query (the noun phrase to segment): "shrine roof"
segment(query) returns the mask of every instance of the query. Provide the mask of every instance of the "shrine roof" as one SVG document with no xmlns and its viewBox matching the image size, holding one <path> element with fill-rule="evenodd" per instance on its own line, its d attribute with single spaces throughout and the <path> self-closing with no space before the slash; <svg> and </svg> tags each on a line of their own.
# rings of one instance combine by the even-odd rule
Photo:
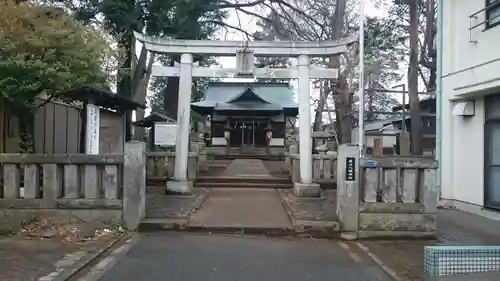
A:
<svg viewBox="0 0 500 281">
<path fill-rule="evenodd" d="M 108 89 L 103 89 L 87 85 L 82 86 L 78 87 L 59 92 L 54 96 L 58 99 L 65 101 L 71 100 L 72 101 L 78 101 L 86 103 L 90 103 L 106 108 L 117 110 L 135 110 L 139 108 L 144 108 L 145 110 L 146 106 L 124 97 L 114 93 Z"/>
<path fill-rule="evenodd" d="M 231 111 L 248 110 L 253 111 L 257 110 L 264 111 L 279 111 L 283 110 L 283 107 L 279 105 L 268 103 L 245 102 L 235 102 L 233 103 L 216 103 L 215 109 L 218 110 Z"/>
<path fill-rule="evenodd" d="M 151 127 L 157 122 L 164 122 L 173 123 L 177 122 L 173 119 L 161 113 L 157 112 L 152 112 L 151 114 L 144 118 L 133 123 L 134 126 L 141 127 Z"/>
<path fill-rule="evenodd" d="M 272 83 L 250 82 L 213 82 L 208 84 L 204 94 L 204 98 L 198 102 L 193 102 L 191 106 L 202 108 L 214 108 L 221 107 L 234 108 L 237 103 L 245 102 L 247 108 L 251 102 L 253 102 L 252 109 L 253 110 L 257 109 L 266 110 L 265 108 L 270 108 L 270 105 L 274 105 L 273 108 L 281 107 L 282 108 L 297 108 L 298 104 L 295 102 L 292 88 L 288 83 Z"/>
</svg>

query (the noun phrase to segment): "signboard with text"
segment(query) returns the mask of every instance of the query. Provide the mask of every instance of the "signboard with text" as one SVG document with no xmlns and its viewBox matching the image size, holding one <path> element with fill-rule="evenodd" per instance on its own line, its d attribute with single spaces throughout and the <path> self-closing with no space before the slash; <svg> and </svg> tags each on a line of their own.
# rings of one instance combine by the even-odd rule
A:
<svg viewBox="0 0 500 281">
<path fill-rule="evenodd" d="M 99 154 L 99 137 L 100 115 L 100 109 L 97 105 L 88 104 L 86 110 L 86 154 Z"/>
<path fill-rule="evenodd" d="M 345 181 L 355 181 L 356 165 L 356 158 L 354 157 L 346 157 L 345 170 Z"/>
<path fill-rule="evenodd" d="M 177 135 L 177 124 L 174 123 L 170 124 L 160 123 L 155 123 L 154 132 L 154 143 L 155 145 L 166 146 L 174 146 L 176 145 Z"/>
</svg>

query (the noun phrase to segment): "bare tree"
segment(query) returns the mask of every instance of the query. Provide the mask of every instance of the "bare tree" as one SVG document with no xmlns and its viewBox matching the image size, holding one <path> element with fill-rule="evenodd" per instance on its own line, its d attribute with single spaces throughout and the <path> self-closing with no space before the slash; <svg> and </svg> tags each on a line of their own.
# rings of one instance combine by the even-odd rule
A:
<svg viewBox="0 0 500 281">
<path fill-rule="evenodd" d="M 419 64 L 424 67 L 428 70 L 428 77 L 426 77 L 423 71 L 420 71 L 421 77 L 425 84 L 428 91 L 433 91 L 436 89 L 437 69 L 437 57 L 436 44 L 435 46 L 436 40 L 437 29 L 436 24 L 436 6 L 437 4 L 435 0 L 426 0 L 425 5 L 422 9 L 423 19 L 424 25 L 420 33 L 423 38 L 423 42 L 420 47 L 420 53 Z"/>
<path fill-rule="evenodd" d="M 260 18 L 265 30 L 273 29 L 265 33 L 283 40 L 304 40 L 308 41 L 327 40 L 335 40 L 354 34 L 359 30 L 357 8 L 357 1 L 337 0 L 294 0 L 288 2 L 301 11 L 299 13 L 288 7 L 272 1 L 263 5 L 267 10 L 267 14 L 253 12 L 243 9 L 239 9 L 251 15 Z M 341 143 L 349 142 L 353 125 L 358 117 L 353 105 L 357 101 L 354 89 L 359 88 L 356 69 L 359 61 L 356 45 L 354 45 L 347 54 L 333 56 L 314 61 L 315 63 L 339 69 L 340 79 L 327 81 L 319 94 L 318 98 L 313 99 L 316 109 L 313 126 L 315 130 L 321 129 L 325 110 L 333 110 L 335 116 L 336 132 Z M 400 38 L 398 31 L 394 27 L 394 20 L 369 18 L 367 22 L 367 31 L 368 41 L 365 37 L 365 82 L 375 87 L 384 88 L 393 82 L 399 80 L 401 76 L 397 71 L 402 49 L 402 42 L 405 38 Z M 379 108 L 379 104 L 389 108 L 391 104 L 396 105 L 397 101 L 386 93 L 372 91 L 367 94 L 372 95 L 371 108 Z"/>
</svg>

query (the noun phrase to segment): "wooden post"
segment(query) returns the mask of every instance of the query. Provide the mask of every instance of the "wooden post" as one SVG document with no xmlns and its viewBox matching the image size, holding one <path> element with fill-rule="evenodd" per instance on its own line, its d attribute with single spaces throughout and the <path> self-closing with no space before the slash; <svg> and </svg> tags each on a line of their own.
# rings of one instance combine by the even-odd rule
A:
<svg viewBox="0 0 500 281">
<path fill-rule="evenodd" d="M 374 144 L 372 152 L 373 157 L 374 156 L 382 156 L 383 154 L 383 141 L 382 137 L 378 138 L 375 138 L 374 140 Z"/>
</svg>

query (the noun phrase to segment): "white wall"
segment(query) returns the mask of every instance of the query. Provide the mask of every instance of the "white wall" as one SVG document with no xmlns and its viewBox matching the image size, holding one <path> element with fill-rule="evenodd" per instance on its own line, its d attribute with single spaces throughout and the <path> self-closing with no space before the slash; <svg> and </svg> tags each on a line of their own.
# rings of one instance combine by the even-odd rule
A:
<svg viewBox="0 0 500 281">
<path fill-rule="evenodd" d="M 212 140 L 212 145 L 225 145 L 223 146 L 227 145 L 227 140 L 223 137 L 212 137 L 211 142 Z"/>
<path fill-rule="evenodd" d="M 284 138 L 272 138 L 269 143 L 269 146 L 284 146 Z"/>
<path fill-rule="evenodd" d="M 227 145 L 227 141 L 225 138 L 221 137 L 212 137 L 212 145 Z M 269 145 L 272 146 L 284 146 L 284 139 L 282 138 L 272 138 Z"/>
<path fill-rule="evenodd" d="M 485 7 L 485 1 L 479 0 L 443 0 L 443 74 L 444 82 L 453 83 L 452 87 L 453 91 L 443 92 L 450 98 L 458 98 L 473 95 L 472 92 L 490 92 L 491 88 L 496 87 L 500 87 L 500 74 L 497 70 L 500 69 L 500 26 L 496 26 L 487 30 L 482 26 L 476 28 L 470 34 L 471 38 L 477 41 L 477 43 L 469 43 L 469 16 Z M 478 16 L 477 23 L 484 20 L 485 13 L 481 12 Z"/>
<path fill-rule="evenodd" d="M 377 136 L 366 136 L 365 134 L 365 146 L 368 148 L 372 148 L 374 147 L 375 139 L 382 137 L 382 141 L 383 147 L 394 147 L 397 143 L 397 138 L 395 135 Z M 355 144 L 358 143 L 358 135 L 359 131 L 355 127 L 351 132 L 351 143 Z M 390 128 L 387 128 L 382 131 L 379 133 L 390 134 L 394 134 L 398 131 Z"/>
<path fill-rule="evenodd" d="M 475 29 L 469 34 L 469 16 L 485 7 L 485 1 L 475 0 L 443 0 L 443 38 L 442 59 L 443 67 L 442 90 L 442 111 L 441 120 L 442 136 L 441 175 L 442 197 L 446 199 L 454 199 L 483 206 L 484 182 L 484 95 L 494 93 L 500 93 L 500 25 L 487 30 L 482 26 Z M 475 115 L 471 117 L 453 116 L 452 112 L 454 105 L 461 100 L 475 100 Z M 483 12 L 478 15 L 477 23 L 483 21 L 485 13 Z M 469 36 L 478 42 L 474 43 L 469 43 Z"/>
</svg>

